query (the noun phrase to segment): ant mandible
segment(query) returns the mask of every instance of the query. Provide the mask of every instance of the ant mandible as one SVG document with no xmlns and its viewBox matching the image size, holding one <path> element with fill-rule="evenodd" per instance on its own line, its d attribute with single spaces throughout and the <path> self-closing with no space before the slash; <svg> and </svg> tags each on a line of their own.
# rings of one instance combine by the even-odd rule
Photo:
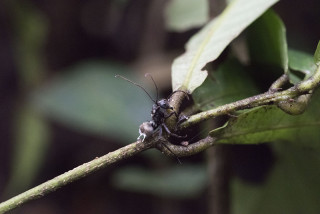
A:
<svg viewBox="0 0 320 214">
<path fill-rule="evenodd" d="M 186 92 L 181 90 L 177 90 L 173 92 L 169 95 L 167 99 L 163 98 L 164 99 L 159 99 L 158 92 L 158 88 L 152 76 L 148 73 L 144 76 L 149 76 L 153 82 L 156 89 L 156 100 L 154 100 L 151 96 L 145 89 L 145 88 L 138 84 L 120 75 L 116 75 L 115 78 L 119 77 L 141 88 L 149 97 L 154 103 L 152 107 L 151 114 L 152 121 L 145 122 L 139 126 L 139 133 L 140 134 L 137 139 L 138 140 L 142 140 L 142 142 L 148 137 L 154 133 L 158 128 L 159 130 L 159 136 L 163 135 L 162 134 L 162 128 L 164 128 L 167 133 L 171 136 L 178 138 L 185 138 L 188 136 L 182 136 L 172 133 L 169 129 L 165 123 L 165 120 L 173 115 L 175 115 L 178 119 L 178 114 L 174 111 L 173 107 L 169 105 L 169 100 L 172 96 L 174 94 L 178 92 L 186 93 L 188 100 L 190 95 Z M 187 119 L 187 117 L 183 117 L 179 119 L 178 123 L 182 122 L 182 121 Z M 171 112 L 169 113 L 167 112 L 170 108 Z"/>
</svg>

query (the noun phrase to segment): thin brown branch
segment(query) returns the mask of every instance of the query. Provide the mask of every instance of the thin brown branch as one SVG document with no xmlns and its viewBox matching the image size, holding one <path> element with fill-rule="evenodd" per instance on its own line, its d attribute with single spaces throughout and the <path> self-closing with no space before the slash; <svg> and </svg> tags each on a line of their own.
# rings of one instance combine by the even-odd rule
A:
<svg viewBox="0 0 320 214">
<path fill-rule="evenodd" d="M 209 136 L 205 138 L 200 140 L 195 143 L 190 144 L 187 146 L 174 145 L 163 139 L 157 143 L 157 148 L 165 154 L 169 156 L 173 156 L 173 154 L 179 157 L 188 156 L 196 154 L 201 152 L 214 145 L 216 138 L 214 138 Z M 165 147 L 167 147 L 172 151 L 170 151 Z M 167 146 L 163 146 L 162 143 L 166 145 Z"/>
<path fill-rule="evenodd" d="M 289 76 L 286 74 L 284 74 L 279 78 L 270 86 L 269 91 L 275 92 L 280 90 L 282 86 L 288 82 L 289 80 Z"/>
<path fill-rule="evenodd" d="M 315 74 L 306 80 L 302 81 L 288 89 L 283 91 L 278 92 L 271 90 L 262 94 L 257 95 L 241 100 L 231 103 L 214 108 L 210 110 L 206 111 L 193 115 L 186 121 L 180 124 L 179 129 L 182 130 L 211 118 L 214 118 L 221 115 L 226 115 L 234 112 L 238 110 L 246 109 L 250 109 L 254 107 L 272 104 L 276 104 L 282 101 L 291 100 L 289 99 L 294 99 L 299 96 L 304 94 L 308 94 L 320 85 L 320 66 L 318 66 L 316 70 Z M 285 83 L 287 77 L 283 76 L 277 80 L 271 88 L 274 88 Z"/>
<path fill-rule="evenodd" d="M 127 158 L 137 154 L 143 151 L 152 147 L 154 145 L 151 143 L 143 143 L 139 141 L 134 143 L 130 144 L 115 151 L 109 153 L 99 158 L 97 158 L 87 163 L 81 165 L 69 171 L 46 182 L 12 198 L 0 204 L 0 214 L 4 213 L 18 207 L 27 202 L 44 196 L 56 190 L 61 187 L 86 176 L 111 164 Z"/>
</svg>

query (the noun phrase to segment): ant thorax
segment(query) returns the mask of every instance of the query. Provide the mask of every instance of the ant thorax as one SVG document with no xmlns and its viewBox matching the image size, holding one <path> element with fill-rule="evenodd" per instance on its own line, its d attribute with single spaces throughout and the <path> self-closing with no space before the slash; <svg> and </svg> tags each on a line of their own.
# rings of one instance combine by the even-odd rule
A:
<svg viewBox="0 0 320 214">
<path fill-rule="evenodd" d="M 165 113 L 166 109 L 164 109 L 160 106 L 156 104 L 153 104 L 153 106 L 151 111 L 151 115 L 152 121 L 154 122 L 154 126 L 155 130 L 162 122 L 164 122 Z"/>
</svg>

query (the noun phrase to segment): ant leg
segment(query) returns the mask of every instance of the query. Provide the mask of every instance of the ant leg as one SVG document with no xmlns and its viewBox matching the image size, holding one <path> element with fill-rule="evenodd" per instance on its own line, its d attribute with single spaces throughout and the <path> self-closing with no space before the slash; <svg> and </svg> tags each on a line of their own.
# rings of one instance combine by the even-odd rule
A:
<svg viewBox="0 0 320 214">
<path fill-rule="evenodd" d="M 169 114 L 170 115 L 164 116 L 164 119 L 166 119 L 172 116 L 174 114 L 178 119 L 178 116 L 176 112 L 174 111 Z"/>
<path fill-rule="evenodd" d="M 179 164 L 183 164 L 182 163 L 177 155 L 168 147 L 165 143 L 161 142 L 161 146 L 162 144 L 169 152 L 170 150 L 170 154 L 171 152 L 175 158 L 176 158 L 179 163 Z"/>
<path fill-rule="evenodd" d="M 165 127 L 164 128 L 169 135 L 172 136 L 176 137 L 177 138 L 186 138 L 187 136 L 188 135 L 182 136 L 178 135 L 171 132 L 168 127 L 164 124 L 162 124 L 161 127 Z"/>
<path fill-rule="evenodd" d="M 183 114 L 180 114 L 179 118 L 176 124 L 175 129 L 176 130 L 179 125 L 183 122 L 189 119 L 189 117 Z"/>
<path fill-rule="evenodd" d="M 162 127 L 160 125 L 159 136 L 158 134 L 159 138 L 162 136 Z"/>
</svg>

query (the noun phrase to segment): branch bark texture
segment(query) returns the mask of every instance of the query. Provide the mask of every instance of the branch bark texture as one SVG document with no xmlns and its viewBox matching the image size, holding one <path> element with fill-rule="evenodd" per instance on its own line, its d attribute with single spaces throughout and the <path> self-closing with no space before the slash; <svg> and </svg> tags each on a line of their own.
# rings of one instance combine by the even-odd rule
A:
<svg viewBox="0 0 320 214">
<path fill-rule="evenodd" d="M 130 144 L 115 151 L 109 153 L 99 158 L 97 158 L 87 163 L 85 163 L 69 171 L 46 182 L 12 198 L 0 204 L 0 212 L 1 214 L 16 208 L 29 201 L 36 199 L 54 191 L 61 187 L 88 175 L 111 164 L 137 154 L 143 151 L 152 147 L 152 144 L 148 143 L 143 143 L 139 141 L 134 143 Z"/>
</svg>

